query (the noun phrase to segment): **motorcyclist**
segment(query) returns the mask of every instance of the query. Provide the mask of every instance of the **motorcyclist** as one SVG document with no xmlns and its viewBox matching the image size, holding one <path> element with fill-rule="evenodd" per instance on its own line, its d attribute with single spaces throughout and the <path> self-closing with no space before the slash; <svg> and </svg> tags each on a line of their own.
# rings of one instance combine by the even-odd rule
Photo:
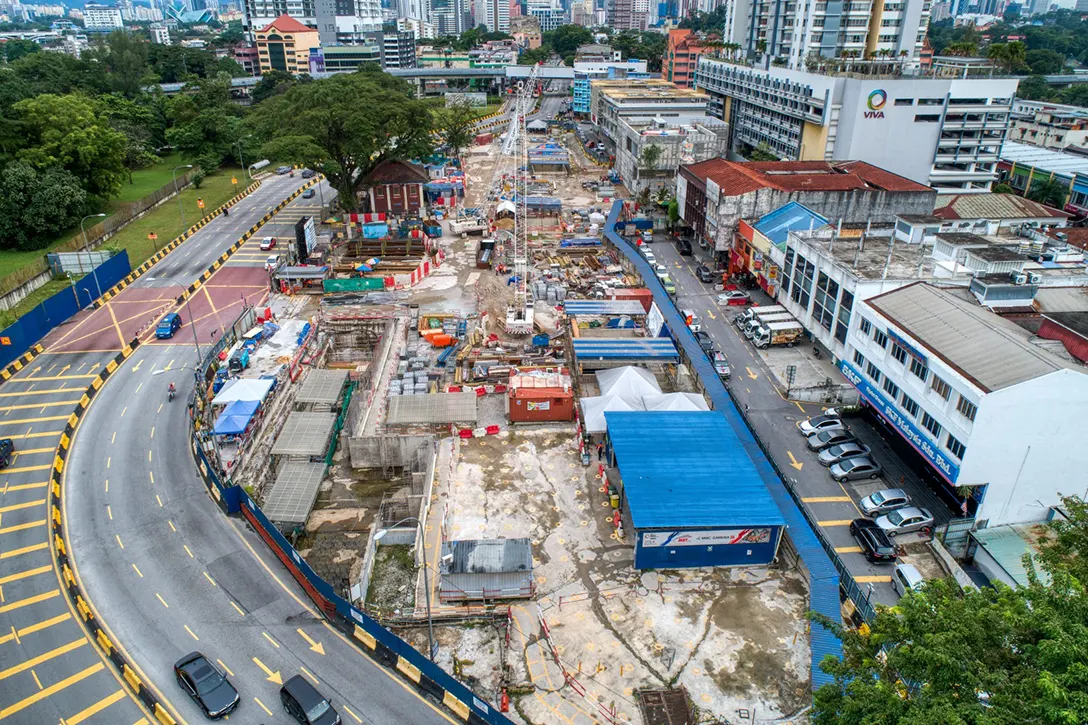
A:
<svg viewBox="0 0 1088 725">
<path fill-rule="evenodd" d="M 225 216 L 229 216 L 229 207 L 224 207 L 223 211 L 223 215 Z"/>
<path fill-rule="evenodd" d="M 172 401 L 175 395 L 176 391 L 175 385 L 172 381 L 168 387 L 168 399 Z"/>
</svg>

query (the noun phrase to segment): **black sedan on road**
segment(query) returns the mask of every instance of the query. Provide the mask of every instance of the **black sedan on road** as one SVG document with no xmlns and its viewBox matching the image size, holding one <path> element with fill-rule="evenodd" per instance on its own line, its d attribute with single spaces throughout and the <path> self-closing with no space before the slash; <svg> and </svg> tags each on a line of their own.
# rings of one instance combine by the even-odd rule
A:
<svg viewBox="0 0 1088 725">
<path fill-rule="evenodd" d="M 716 275 L 705 265 L 699 265 L 696 269 L 695 273 L 700 282 L 707 283 L 713 282 L 716 278 Z"/>
<path fill-rule="evenodd" d="M 860 518 L 852 521 L 849 528 L 851 534 L 859 544 L 867 560 L 871 562 L 890 562 L 895 560 L 897 555 L 896 548 L 887 534 L 875 523 L 868 519 Z"/>
<path fill-rule="evenodd" d="M 199 652 L 192 652 L 176 662 L 174 666 L 175 676 L 180 686 L 196 703 L 208 718 L 217 719 L 230 714 L 239 704 L 239 694 L 223 673 L 218 670 L 215 665 Z"/>
</svg>

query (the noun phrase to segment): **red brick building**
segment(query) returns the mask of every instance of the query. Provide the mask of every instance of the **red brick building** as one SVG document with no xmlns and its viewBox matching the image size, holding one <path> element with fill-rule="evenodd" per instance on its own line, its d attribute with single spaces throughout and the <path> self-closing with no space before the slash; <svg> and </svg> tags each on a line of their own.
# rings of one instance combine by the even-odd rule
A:
<svg viewBox="0 0 1088 725">
<path fill-rule="evenodd" d="M 430 180 L 426 170 L 421 166 L 402 160 L 388 160 L 381 163 L 367 176 L 365 185 L 371 212 L 400 214 L 420 212 L 424 205 L 424 193 L 423 186 Z"/>
<path fill-rule="evenodd" d="M 695 75 L 698 63 L 698 59 L 706 50 L 703 43 L 712 38 L 701 38 L 689 29 L 677 29 L 669 31 L 666 44 L 662 58 L 662 78 L 673 83 L 682 88 L 690 88 L 694 86 Z"/>
</svg>

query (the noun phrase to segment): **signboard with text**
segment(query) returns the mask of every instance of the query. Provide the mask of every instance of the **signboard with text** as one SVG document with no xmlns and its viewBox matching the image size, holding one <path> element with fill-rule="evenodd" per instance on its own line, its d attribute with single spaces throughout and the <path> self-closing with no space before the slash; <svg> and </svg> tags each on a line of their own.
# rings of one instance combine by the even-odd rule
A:
<svg viewBox="0 0 1088 725">
<path fill-rule="evenodd" d="M 642 547 L 649 547 L 710 546 L 718 545 L 761 544 L 768 543 L 771 539 L 771 528 L 746 528 L 740 529 L 673 531 L 655 531 L 642 533 Z"/>
<path fill-rule="evenodd" d="M 951 461 L 948 457 L 931 438 L 916 427 L 897 407 L 894 403 L 889 402 L 874 385 L 846 360 L 840 360 L 839 367 L 843 374 L 858 390 L 868 403 L 874 407 L 918 452 L 922 454 L 949 483 L 955 484 L 959 473 L 959 466 Z"/>
</svg>

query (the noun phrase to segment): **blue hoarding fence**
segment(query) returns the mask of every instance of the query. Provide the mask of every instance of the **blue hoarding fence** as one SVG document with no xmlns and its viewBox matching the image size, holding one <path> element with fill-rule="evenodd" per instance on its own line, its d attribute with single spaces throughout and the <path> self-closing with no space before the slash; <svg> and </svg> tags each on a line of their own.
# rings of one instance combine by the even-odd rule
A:
<svg viewBox="0 0 1088 725">
<path fill-rule="evenodd" d="M 787 530 L 790 540 L 808 571 L 810 588 L 810 609 L 834 621 L 840 620 L 840 572 L 845 570 L 832 552 L 826 549 L 804 511 L 762 443 L 740 413 L 731 395 L 715 372 L 712 365 L 649 264 L 635 248 L 617 232 L 623 201 L 615 201 L 605 223 L 605 236 L 621 252 L 640 274 L 646 287 L 650 290 L 668 328 L 673 331 L 673 337 L 684 352 L 691 367 L 711 401 L 713 409 L 723 412 L 749 455 L 787 523 Z M 810 668 L 813 690 L 834 680 L 818 667 L 825 656 L 842 657 L 841 643 L 833 632 L 818 624 L 812 624 L 810 643 L 812 656 Z"/>
<path fill-rule="evenodd" d="M 6 366 L 18 358 L 57 326 L 65 322 L 81 310 L 89 306 L 100 296 L 100 292 L 110 288 L 130 273 L 131 269 L 127 251 L 123 250 L 68 287 L 56 293 L 22 316 L 14 323 L 0 332 L 4 342 L 0 347 L 0 367 Z"/>
</svg>

